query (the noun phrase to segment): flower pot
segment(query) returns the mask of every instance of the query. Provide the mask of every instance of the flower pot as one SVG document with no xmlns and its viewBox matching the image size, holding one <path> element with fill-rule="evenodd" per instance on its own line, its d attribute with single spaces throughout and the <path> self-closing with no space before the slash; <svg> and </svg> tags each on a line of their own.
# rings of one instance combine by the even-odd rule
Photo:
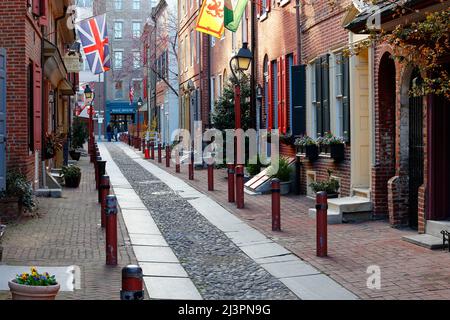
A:
<svg viewBox="0 0 450 320">
<path fill-rule="evenodd" d="M 72 159 L 76 161 L 79 161 L 81 156 L 81 152 L 75 151 L 76 150 L 72 150 L 69 152 Z"/>
<path fill-rule="evenodd" d="M 9 287 L 12 295 L 12 300 L 55 300 L 55 298 L 60 289 L 60 285 L 59 284 L 48 286 L 36 286 L 22 285 L 15 282 L 14 280 L 8 282 Z"/>
<path fill-rule="evenodd" d="M 306 157 L 311 161 L 314 161 L 318 159 L 319 152 L 318 147 L 317 145 L 307 145 L 305 148 Z"/>
<path fill-rule="evenodd" d="M 285 182 L 281 181 L 283 182 L 280 182 L 280 195 L 284 195 L 289 194 L 290 191 L 291 181 L 287 181 Z"/>
<path fill-rule="evenodd" d="M 65 182 L 65 186 L 68 188 L 78 188 L 80 184 L 81 178 L 81 174 L 80 176 L 71 178 L 66 177 L 64 178 Z"/>
<path fill-rule="evenodd" d="M 15 220 L 20 217 L 20 216 L 23 212 L 23 207 L 19 200 L 19 198 L 15 197 L 10 197 L 6 198 L 0 199 L 0 220 L 3 222 L 7 223 Z"/>
<path fill-rule="evenodd" d="M 343 144 L 331 144 L 330 147 L 330 154 L 333 159 L 337 162 L 339 162 L 345 159 L 345 145 Z"/>
<path fill-rule="evenodd" d="M 329 199 L 338 198 L 339 196 L 339 194 L 337 193 L 329 193 L 331 194 L 327 194 L 327 198 Z"/>
</svg>

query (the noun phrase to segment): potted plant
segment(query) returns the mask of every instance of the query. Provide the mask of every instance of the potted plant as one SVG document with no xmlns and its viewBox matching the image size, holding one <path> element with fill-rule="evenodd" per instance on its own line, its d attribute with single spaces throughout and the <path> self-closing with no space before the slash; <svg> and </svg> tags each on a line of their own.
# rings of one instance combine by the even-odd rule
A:
<svg viewBox="0 0 450 320">
<path fill-rule="evenodd" d="M 78 167 L 73 165 L 71 166 L 63 166 L 60 175 L 63 176 L 65 182 L 65 186 L 69 188 L 78 188 L 81 180 L 81 169 Z"/>
<path fill-rule="evenodd" d="M 6 189 L 0 193 L 0 217 L 4 218 L 5 221 L 17 219 L 25 211 L 32 211 L 36 205 L 33 198 L 33 193 L 31 183 L 29 183 L 25 175 L 17 171 L 11 171 L 7 173 L 6 180 Z"/>
<path fill-rule="evenodd" d="M 328 198 L 337 198 L 339 194 L 338 191 L 340 187 L 339 181 L 338 180 L 331 177 L 332 171 L 328 169 L 327 172 L 328 172 L 328 176 L 327 180 L 313 182 L 309 185 L 314 192 L 316 193 L 322 191 L 328 192 L 327 193 Z"/>
<path fill-rule="evenodd" d="M 313 161 L 317 160 L 319 153 L 318 145 L 316 141 L 312 138 L 308 136 L 303 136 L 301 137 L 296 139 L 294 144 L 295 144 L 300 151 L 304 151 L 306 155 L 306 157 L 311 161 Z"/>
<path fill-rule="evenodd" d="M 81 149 L 87 140 L 88 138 L 88 131 L 85 123 L 81 121 L 79 117 L 75 117 L 73 123 L 72 122 L 71 139 L 71 148 L 70 152 L 69 152 L 72 159 L 78 161 L 81 156 L 81 152 L 77 149 Z"/>
<path fill-rule="evenodd" d="M 15 279 L 8 282 L 9 287 L 12 295 L 12 300 L 55 300 L 55 298 L 60 289 L 60 284 L 58 284 L 56 280 L 54 275 L 50 276 L 47 272 L 40 274 L 35 267 L 31 267 L 31 273 L 26 273 L 18 274 Z"/>
<path fill-rule="evenodd" d="M 45 150 L 45 159 L 51 159 L 55 157 L 57 151 L 58 151 L 62 150 L 64 141 L 64 135 L 60 134 L 51 133 L 51 134 L 47 133 L 45 139 L 45 144 L 44 142 Z"/>
<path fill-rule="evenodd" d="M 270 166 L 267 171 L 268 176 L 272 178 L 278 178 L 280 181 L 280 193 L 281 195 L 285 195 L 289 193 L 290 192 L 291 176 L 292 169 L 289 165 L 289 161 L 286 157 L 280 156 L 278 165 L 278 169 L 276 172 L 274 167 Z"/>
<path fill-rule="evenodd" d="M 289 133 L 287 134 L 281 134 L 279 137 L 281 143 L 288 145 L 295 145 L 295 139 L 293 135 Z"/>
</svg>

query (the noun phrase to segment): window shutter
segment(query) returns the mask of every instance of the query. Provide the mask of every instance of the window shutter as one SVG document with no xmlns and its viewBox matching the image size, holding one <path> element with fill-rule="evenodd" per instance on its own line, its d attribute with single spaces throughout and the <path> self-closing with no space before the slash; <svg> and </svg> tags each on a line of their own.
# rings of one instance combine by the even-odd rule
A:
<svg viewBox="0 0 450 320">
<path fill-rule="evenodd" d="M 323 128 L 323 132 L 330 132 L 330 110 L 329 103 L 330 105 L 329 80 L 329 56 L 328 54 L 322 57 L 322 64 L 321 68 L 322 76 L 322 98 Z"/>
<path fill-rule="evenodd" d="M 262 9 L 262 0 L 258 0 L 257 4 L 258 3 L 257 13 L 259 14 L 259 16 L 263 14 Z"/>
<path fill-rule="evenodd" d="M 350 93 L 349 72 L 349 59 L 350 58 L 346 57 L 343 59 L 342 68 L 343 75 L 342 79 L 343 83 L 342 82 L 343 94 L 343 136 L 346 141 L 350 143 L 350 104 L 349 97 Z"/>
<path fill-rule="evenodd" d="M 290 59 L 287 55 L 284 59 L 282 67 L 283 67 L 283 106 L 282 104 L 283 112 L 283 118 L 282 129 L 284 134 L 286 134 L 289 126 L 288 124 L 289 116 L 289 94 L 290 96 L 289 87 L 289 69 Z"/>
<path fill-rule="evenodd" d="M 283 90 L 282 79 L 282 61 L 283 57 L 281 57 L 277 59 L 277 88 L 274 89 L 278 90 L 277 92 L 277 107 L 278 115 L 277 119 L 278 121 L 277 126 L 281 133 L 282 129 L 282 116 L 283 118 L 282 111 L 282 103 L 283 95 L 282 88 Z"/>
<path fill-rule="evenodd" d="M 271 130 L 273 126 L 273 91 L 272 76 L 273 78 L 272 71 L 272 64 L 269 60 L 268 63 L 268 130 Z"/>
<path fill-rule="evenodd" d="M 293 136 L 298 136 L 306 134 L 306 66 L 302 65 L 296 66 L 292 66 L 292 80 L 292 108 L 292 132 Z"/>
<path fill-rule="evenodd" d="M 32 0 L 32 11 L 33 15 L 38 16 L 40 16 L 41 12 L 40 7 L 41 0 Z"/>
<path fill-rule="evenodd" d="M 316 126 L 317 136 L 322 135 L 323 131 L 322 112 L 322 88 L 321 90 L 322 85 L 321 74 L 321 60 L 320 58 L 316 60 L 315 65 L 316 88 Z"/>
<path fill-rule="evenodd" d="M 42 69 L 38 64 L 34 63 L 33 66 L 33 79 L 34 87 L 33 96 L 34 130 L 34 150 L 41 150 L 41 134 L 42 134 L 41 130 L 42 122 L 41 124 L 42 110 L 41 112 L 42 106 Z"/>
<path fill-rule="evenodd" d="M 40 25 L 47 26 L 48 26 L 48 0 L 40 0 L 40 17 L 39 21 Z"/>
</svg>

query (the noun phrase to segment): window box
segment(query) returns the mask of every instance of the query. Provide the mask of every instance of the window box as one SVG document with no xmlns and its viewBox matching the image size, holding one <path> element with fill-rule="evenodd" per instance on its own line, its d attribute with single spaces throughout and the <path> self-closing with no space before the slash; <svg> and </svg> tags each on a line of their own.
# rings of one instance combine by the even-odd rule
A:
<svg viewBox="0 0 450 320">
<path fill-rule="evenodd" d="M 312 162 L 317 160 L 319 155 L 319 150 L 317 145 L 308 145 L 306 146 L 305 147 L 305 153 L 307 158 Z"/>
<path fill-rule="evenodd" d="M 332 144 L 328 147 L 330 148 L 330 153 L 331 157 L 336 161 L 334 162 L 340 162 L 344 160 L 345 158 L 345 145 L 343 144 Z"/>
</svg>

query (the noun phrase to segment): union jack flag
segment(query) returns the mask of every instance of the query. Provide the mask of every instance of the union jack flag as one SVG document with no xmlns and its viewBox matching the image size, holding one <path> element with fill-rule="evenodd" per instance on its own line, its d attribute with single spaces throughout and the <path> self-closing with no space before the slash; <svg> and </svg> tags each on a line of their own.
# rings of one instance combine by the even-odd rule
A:
<svg viewBox="0 0 450 320">
<path fill-rule="evenodd" d="M 106 18 L 106 13 L 92 18 L 88 20 L 81 21 L 77 26 L 78 34 L 87 60 L 91 70 L 95 74 L 99 74 L 110 70 L 110 57 L 109 42 L 107 33 Z"/>
</svg>

